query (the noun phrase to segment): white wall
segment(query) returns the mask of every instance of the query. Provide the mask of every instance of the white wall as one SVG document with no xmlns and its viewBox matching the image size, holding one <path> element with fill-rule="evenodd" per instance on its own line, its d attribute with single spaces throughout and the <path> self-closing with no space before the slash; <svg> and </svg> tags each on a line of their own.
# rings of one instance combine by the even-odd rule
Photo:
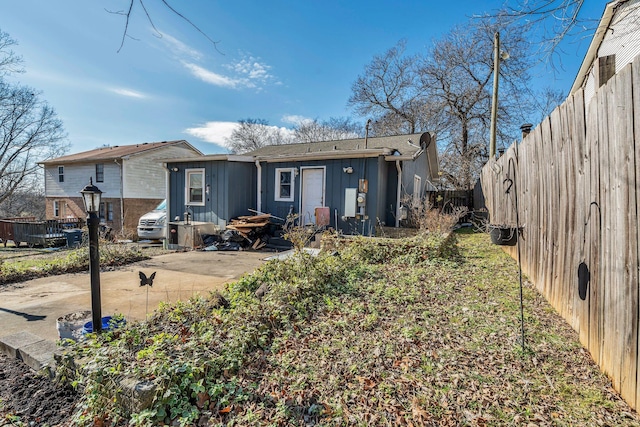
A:
<svg viewBox="0 0 640 427">
<path fill-rule="evenodd" d="M 129 198 L 152 199 L 164 199 L 166 195 L 166 174 L 162 162 L 168 159 L 174 159 L 194 156 L 197 154 L 187 147 L 182 145 L 175 145 L 132 156 L 127 160 L 123 160 L 124 174 L 124 197 Z"/>
<path fill-rule="evenodd" d="M 96 182 L 95 175 L 95 163 L 87 164 L 72 164 L 46 165 L 44 170 L 45 180 L 46 197 L 80 197 L 80 191 L 88 184 L 92 177 L 93 183 L 102 191 L 105 196 L 111 198 L 120 197 L 120 168 L 112 161 L 104 161 L 104 182 Z M 58 170 L 58 166 L 64 166 L 64 182 L 59 182 Z"/>
</svg>

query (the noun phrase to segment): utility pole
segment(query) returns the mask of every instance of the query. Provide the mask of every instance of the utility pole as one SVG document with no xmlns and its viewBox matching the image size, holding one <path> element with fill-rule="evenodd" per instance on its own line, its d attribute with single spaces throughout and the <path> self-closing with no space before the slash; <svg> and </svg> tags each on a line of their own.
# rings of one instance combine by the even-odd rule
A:
<svg viewBox="0 0 640 427">
<path fill-rule="evenodd" d="M 496 32 L 494 36 L 494 68 L 493 72 L 494 76 L 493 83 L 492 110 L 491 108 L 490 137 L 489 158 L 495 159 L 496 149 L 496 128 L 497 116 L 498 94 L 500 59 L 500 45 L 499 32 Z"/>
</svg>

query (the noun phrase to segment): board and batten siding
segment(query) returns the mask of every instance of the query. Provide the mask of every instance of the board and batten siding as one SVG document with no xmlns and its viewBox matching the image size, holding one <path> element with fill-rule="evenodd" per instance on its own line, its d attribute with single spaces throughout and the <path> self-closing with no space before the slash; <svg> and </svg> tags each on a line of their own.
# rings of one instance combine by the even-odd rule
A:
<svg viewBox="0 0 640 427">
<path fill-rule="evenodd" d="M 366 214 L 369 218 L 364 223 L 365 234 L 369 234 L 375 227 L 377 217 L 384 218 L 384 210 L 381 214 L 378 210 L 384 203 L 379 201 L 380 197 L 386 195 L 386 190 L 379 194 L 380 182 L 380 171 L 378 162 L 385 162 L 383 157 L 377 158 L 368 158 L 334 159 L 299 162 L 284 162 L 262 163 L 262 211 L 285 219 L 292 209 L 294 214 L 299 213 L 301 193 L 301 174 L 296 175 L 294 182 L 294 201 L 275 201 L 276 181 L 276 168 L 297 168 L 298 172 L 303 168 L 325 167 L 325 189 L 324 206 L 330 208 L 330 225 L 348 234 L 362 234 L 362 221 L 353 218 L 343 219 L 345 208 L 345 189 L 350 188 L 358 189 L 359 179 L 364 178 L 368 179 L 368 188 Z M 350 175 L 343 170 L 350 167 L 354 170 Z M 336 209 L 338 222 L 336 227 Z"/>
<path fill-rule="evenodd" d="M 164 159 L 175 159 L 199 155 L 185 145 L 173 145 L 137 154 L 121 160 L 124 172 L 123 183 L 124 198 L 147 199 L 164 199 L 166 196 L 166 170 L 163 165 Z"/>
<path fill-rule="evenodd" d="M 45 181 L 45 192 L 46 196 L 51 198 L 60 197 L 80 197 L 80 192 L 85 186 L 89 184 L 90 178 L 93 179 L 93 183 L 102 191 L 105 197 L 112 198 L 120 198 L 120 167 L 112 161 L 104 162 L 104 182 L 97 182 L 95 178 L 95 163 L 87 164 L 66 164 L 62 163 L 54 165 L 46 165 L 44 169 Z M 59 182 L 58 166 L 64 166 L 64 182 Z"/>
<path fill-rule="evenodd" d="M 481 174 L 482 187 L 492 224 L 523 228 L 520 241 L 522 270 L 537 289 L 577 332 L 581 342 L 589 351 L 594 360 L 610 378 L 613 386 L 635 410 L 640 406 L 640 353 L 640 293 L 638 285 L 640 268 L 640 95 L 640 55 L 615 75 L 596 92 L 590 103 L 585 102 L 582 89 L 575 92 L 520 143 L 512 145 L 501 158 L 488 161 Z M 517 257 L 517 247 L 504 247 L 512 256 Z M 516 207 L 519 219 L 516 224 Z"/>
<path fill-rule="evenodd" d="M 173 221 L 177 216 L 181 222 L 187 207 L 185 203 L 186 197 L 186 171 L 190 169 L 205 169 L 204 184 L 209 186 L 209 193 L 204 195 L 205 199 L 205 206 L 188 206 L 193 221 L 213 223 L 224 228 L 230 219 L 243 215 L 251 215 L 250 209 L 256 209 L 256 168 L 253 163 L 235 162 L 223 160 L 210 161 L 169 163 L 170 175 L 170 192 L 168 204 L 169 219 Z M 174 167 L 178 171 L 173 171 Z"/>
</svg>

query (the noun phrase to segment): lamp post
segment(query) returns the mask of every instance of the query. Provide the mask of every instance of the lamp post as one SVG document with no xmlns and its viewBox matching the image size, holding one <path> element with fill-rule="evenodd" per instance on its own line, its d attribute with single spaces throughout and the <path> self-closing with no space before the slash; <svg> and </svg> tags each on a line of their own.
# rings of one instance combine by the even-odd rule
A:
<svg viewBox="0 0 640 427">
<path fill-rule="evenodd" d="M 92 316 L 93 332 L 100 332 L 102 328 L 101 303 L 100 290 L 99 263 L 98 228 L 100 221 L 98 215 L 102 191 L 94 185 L 90 177 L 90 184 L 84 187 L 81 192 L 87 214 L 87 222 L 89 234 L 89 255 L 90 263 L 89 267 L 91 286 L 91 296 Z"/>
</svg>

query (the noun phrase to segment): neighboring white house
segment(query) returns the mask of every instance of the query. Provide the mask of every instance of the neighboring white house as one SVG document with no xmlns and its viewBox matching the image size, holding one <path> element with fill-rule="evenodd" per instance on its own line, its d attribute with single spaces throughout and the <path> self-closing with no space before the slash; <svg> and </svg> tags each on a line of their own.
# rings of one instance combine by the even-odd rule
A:
<svg viewBox="0 0 640 427">
<path fill-rule="evenodd" d="M 201 152 L 184 140 L 179 140 L 120 146 L 104 147 L 40 162 L 44 167 L 46 204 L 46 219 L 77 217 L 82 218 L 86 217 L 80 192 L 91 180 L 103 192 L 100 213 L 100 220 L 117 231 L 135 232 L 139 217 L 154 208 L 166 195 L 166 171 L 162 163 L 162 159 L 193 157 L 203 156 Z"/>
<path fill-rule="evenodd" d="M 588 104 L 595 92 L 613 76 L 633 60 L 640 52 L 640 0 L 613 0 L 606 5 L 601 19 L 580 69 L 569 94 L 575 93 L 580 88 L 584 89 L 585 103 Z"/>
</svg>

